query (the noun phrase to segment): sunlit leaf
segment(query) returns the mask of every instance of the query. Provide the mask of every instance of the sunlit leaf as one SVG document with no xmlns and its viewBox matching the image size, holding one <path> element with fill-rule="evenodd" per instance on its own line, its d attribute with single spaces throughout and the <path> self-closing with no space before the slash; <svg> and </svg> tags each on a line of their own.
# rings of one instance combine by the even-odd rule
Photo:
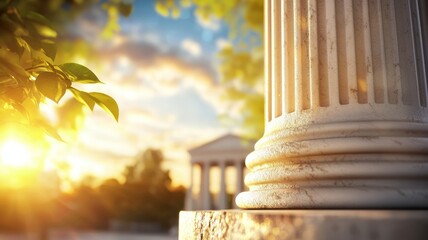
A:
<svg viewBox="0 0 428 240">
<path fill-rule="evenodd" d="M 57 109 L 58 123 L 58 127 L 63 129 L 72 130 L 74 131 L 79 129 L 82 126 L 85 114 L 85 104 L 80 102 L 81 101 L 76 100 L 76 98 L 71 98 L 66 101 Z"/>
<path fill-rule="evenodd" d="M 164 4 L 159 1 L 157 1 L 155 6 L 156 12 L 165 17 L 168 17 L 169 15 L 169 11 L 168 7 L 164 5 Z"/>
<path fill-rule="evenodd" d="M 56 38 L 57 34 L 57 32 L 51 28 L 45 25 L 40 24 L 36 23 L 33 23 L 33 26 L 34 28 L 40 36 L 48 38 Z"/>
<path fill-rule="evenodd" d="M 90 94 L 76 89 L 74 88 L 69 88 L 69 89 L 73 94 L 76 99 L 83 104 L 84 104 L 90 108 L 92 111 L 96 102 L 91 98 Z"/>
<path fill-rule="evenodd" d="M 18 37 L 16 38 L 15 39 L 15 40 L 18 45 L 20 49 L 18 50 L 17 48 L 18 52 L 18 53 L 21 57 L 24 52 L 31 52 L 31 50 L 30 46 L 24 38 Z"/>
<path fill-rule="evenodd" d="M 1 65 L 0 71 L 4 70 L 3 71 L 3 72 L 16 78 L 27 78 L 29 75 L 27 71 L 19 64 L 19 59 L 18 55 L 6 49 L 2 48 L 0 48 L 0 67 Z"/>
<path fill-rule="evenodd" d="M 42 40 L 41 43 L 41 48 L 44 50 L 45 54 L 53 60 L 54 60 L 56 55 L 57 47 L 55 43 L 55 42 L 48 40 Z"/>
<path fill-rule="evenodd" d="M 17 37 L 0 28 L 0 44 L 4 46 L 12 51 L 16 53 L 20 56 L 24 50 L 20 43 L 19 42 L 20 37 Z"/>
<path fill-rule="evenodd" d="M 55 102 L 58 103 L 65 93 L 67 87 L 65 83 L 56 74 L 52 72 L 43 72 L 38 75 L 36 80 L 35 83 L 38 90 L 45 96 Z"/>
<path fill-rule="evenodd" d="M 21 103 L 25 98 L 26 97 L 24 88 L 20 87 L 8 87 L 10 88 L 6 88 L 6 92 L 4 93 L 4 97 L 5 96 L 14 102 L 18 102 Z"/>
<path fill-rule="evenodd" d="M 106 23 L 101 35 L 103 38 L 108 39 L 110 38 L 116 33 L 120 30 L 119 19 L 119 11 L 115 6 L 109 5 L 104 5 L 106 10 L 107 10 L 108 18 L 107 23 Z"/>
<path fill-rule="evenodd" d="M 32 11 L 28 11 L 23 14 L 23 18 L 25 18 L 32 21 L 37 23 L 42 24 L 51 28 L 52 28 L 52 26 L 48 19 L 42 15 L 38 13 Z"/>
<path fill-rule="evenodd" d="M 29 113 L 28 112 L 23 105 L 17 103 L 13 103 L 12 105 L 14 108 L 15 109 L 22 114 L 22 117 L 23 115 L 26 119 L 30 119 Z"/>
<path fill-rule="evenodd" d="M 59 141 L 65 142 L 64 141 L 58 133 L 56 129 L 50 125 L 43 121 L 35 121 L 33 124 L 37 127 L 39 127 L 49 136 Z"/>
<path fill-rule="evenodd" d="M 116 101 L 111 97 L 105 94 L 96 92 L 94 92 L 88 93 L 95 102 L 98 105 L 105 111 L 113 115 L 114 119 L 115 118 L 117 122 L 119 118 L 119 109 Z"/>
<path fill-rule="evenodd" d="M 58 66 L 65 72 L 75 77 L 75 78 L 71 79 L 72 81 L 82 83 L 101 83 L 101 82 L 95 74 L 85 66 L 75 63 L 66 63 Z"/>
<path fill-rule="evenodd" d="M 11 33 L 16 36 L 24 36 L 28 35 L 28 31 L 25 29 L 23 25 L 18 22 L 20 21 L 15 21 L 15 20 L 10 18 L 10 15 L 4 15 L 0 17 L 0 27 L 5 30 Z"/>
</svg>

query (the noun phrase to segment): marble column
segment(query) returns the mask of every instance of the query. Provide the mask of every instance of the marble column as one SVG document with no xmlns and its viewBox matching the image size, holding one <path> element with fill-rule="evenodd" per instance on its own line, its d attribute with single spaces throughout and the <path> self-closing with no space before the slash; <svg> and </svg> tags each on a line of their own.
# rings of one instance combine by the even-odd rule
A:
<svg viewBox="0 0 428 240">
<path fill-rule="evenodd" d="M 257 143 L 254 151 L 246 158 L 246 164 L 250 171 L 244 180 L 249 190 L 238 195 L 236 202 L 240 208 L 428 208 L 428 138 L 427 39 L 426 13 L 422 6 L 423 1 L 411 0 L 265 0 L 265 26 L 266 122 L 264 135 Z"/>
<path fill-rule="evenodd" d="M 243 163 L 241 161 L 243 160 L 239 160 L 239 161 L 235 163 L 236 173 L 236 190 L 238 194 L 240 192 L 244 190 L 243 183 Z"/>
<path fill-rule="evenodd" d="M 204 162 L 206 163 L 202 163 L 201 168 L 202 177 L 201 178 L 201 187 L 200 192 L 201 190 L 201 195 L 200 200 L 201 198 L 202 204 L 201 205 L 203 210 L 207 210 L 211 209 L 211 203 L 210 184 L 210 170 L 211 164 L 208 162 Z"/>
<path fill-rule="evenodd" d="M 218 198 L 219 209 L 226 209 L 227 207 L 227 203 L 226 184 L 226 173 L 225 175 L 226 169 L 226 163 L 222 161 L 222 162 L 219 163 L 220 167 L 220 190 Z"/>
<path fill-rule="evenodd" d="M 236 183 L 235 200 L 238 195 L 238 194 L 244 190 L 243 181 L 243 165 L 242 160 L 239 160 L 239 161 L 235 163 L 236 175 Z M 234 202 L 234 207 L 236 208 L 240 207 L 235 203 Z"/>
</svg>

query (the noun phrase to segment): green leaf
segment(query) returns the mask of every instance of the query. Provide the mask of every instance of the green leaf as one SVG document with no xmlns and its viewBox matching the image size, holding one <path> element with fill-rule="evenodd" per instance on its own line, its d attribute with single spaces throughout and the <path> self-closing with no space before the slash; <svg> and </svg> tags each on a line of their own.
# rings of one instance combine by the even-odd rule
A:
<svg viewBox="0 0 428 240">
<path fill-rule="evenodd" d="M 123 16 L 127 17 L 131 14 L 132 10 L 132 4 L 129 4 L 121 2 L 119 5 L 119 11 Z"/>
<path fill-rule="evenodd" d="M 30 119 L 30 116 L 28 112 L 23 105 L 17 103 L 13 103 L 10 105 L 12 105 L 15 110 L 16 110 L 24 117 L 28 120 Z"/>
<path fill-rule="evenodd" d="M 0 48 L 0 72 L 3 72 L 17 79 L 27 79 L 29 76 L 29 74 L 20 64 L 18 55 L 6 49 L 2 48 Z"/>
<path fill-rule="evenodd" d="M 32 21 L 49 27 L 52 28 L 52 26 L 50 22 L 47 18 L 40 14 L 36 12 L 30 11 L 27 12 L 23 14 L 23 18 L 27 19 Z"/>
<path fill-rule="evenodd" d="M 55 139 L 59 141 L 64 142 L 64 141 L 58 133 L 56 129 L 45 122 L 44 121 L 36 120 L 33 124 L 37 127 L 43 128 L 42 129 L 46 134 Z"/>
<path fill-rule="evenodd" d="M 84 104 L 90 108 L 92 110 L 93 110 L 95 103 L 95 102 L 91 97 L 89 93 L 81 91 L 71 87 L 69 89 L 73 94 L 76 100 L 77 100 L 83 104 Z"/>
<path fill-rule="evenodd" d="M 0 3 L 0 12 L 5 12 L 10 3 L 10 0 L 1 0 Z"/>
<path fill-rule="evenodd" d="M 65 83 L 58 76 L 58 75 L 52 72 L 41 72 L 37 77 L 35 84 L 38 90 L 45 96 L 55 102 L 58 103 L 65 93 L 67 87 Z"/>
<path fill-rule="evenodd" d="M 47 40 L 42 40 L 41 43 L 42 48 L 45 52 L 47 56 L 54 60 L 56 55 L 57 49 L 57 44 L 56 46 L 55 42 Z"/>
<path fill-rule="evenodd" d="M 101 82 L 93 72 L 86 67 L 82 65 L 75 63 L 66 63 L 58 66 L 65 72 L 75 77 L 75 79 L 71 79 L 75 82 L 84 83 L 101 83 Z"/>
<path fill-rule="evenodd" d="M 56 38 L 57 36 L 57 32 L 51 28 L 45 25 L 37 23 L 33 23 L 34 30 L 42 37 L 51 38 Z"/>
<path fill-rule="evenodd" d="M 88 93 L 95 102 L 98 105 L 105 111 L 113 115 L 114 119 L 115 118 L 117 122 L 119 118 L 119 109 L 116 101 L 111 97 L 105 94 L 96 92 L 94 92 Z"/>
</svg>

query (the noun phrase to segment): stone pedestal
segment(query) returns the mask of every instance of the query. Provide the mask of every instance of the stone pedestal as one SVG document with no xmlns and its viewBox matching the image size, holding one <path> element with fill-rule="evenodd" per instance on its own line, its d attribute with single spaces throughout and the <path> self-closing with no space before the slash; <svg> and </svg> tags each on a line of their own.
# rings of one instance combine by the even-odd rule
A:
<svg viewBox="0 0 428 240">
<path fill-rule="evenodd" d="M 402 240 L 428 240 L 428 211 L 424 211 L 358 210 L 240 210 L 231 210 L 229 211 L 203 211 L 193 212 L 189 211 L 180 213 L 179 240 L 226 239 L 237 239 L 248 240 L 257 239 L 261 240 L 270 239 L 293 240 Z"/>
</svg>

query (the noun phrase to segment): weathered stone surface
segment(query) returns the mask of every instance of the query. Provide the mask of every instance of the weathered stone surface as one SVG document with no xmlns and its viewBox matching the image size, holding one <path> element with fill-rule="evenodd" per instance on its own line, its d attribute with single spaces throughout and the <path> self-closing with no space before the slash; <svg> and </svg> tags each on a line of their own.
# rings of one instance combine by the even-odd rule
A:
<svg viewBox="0 0 428 240">
<path fill-rule="evenodd" d="M 428 211 L 404 210 L 225 210 L 223 211 L 184 211 L 180 212 L 179 235 L 179 240 L 208 239 L 237 239 L 241 240 L 252 239 L 313 240 L 333 240 L 337 239 L 356 240 L 428 240 Z"/>
</svg>

